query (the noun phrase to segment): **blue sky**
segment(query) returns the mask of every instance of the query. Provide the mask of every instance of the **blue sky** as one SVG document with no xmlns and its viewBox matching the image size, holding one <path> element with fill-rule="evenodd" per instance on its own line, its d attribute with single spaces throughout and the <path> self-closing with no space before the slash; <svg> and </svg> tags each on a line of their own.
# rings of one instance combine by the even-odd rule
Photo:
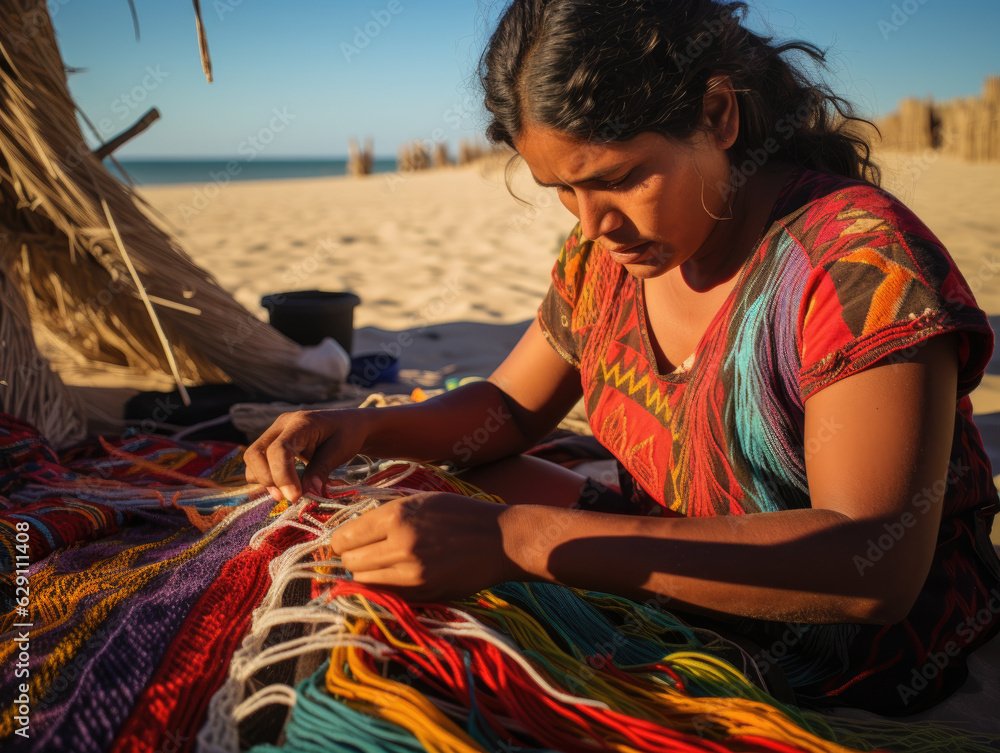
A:
<svg viewBox="0 0 1000 753">
<path fill-rule="evenodd" d="M 66 64 L 86 70 L 70 77 L 71 92 L 106 139 L 129 125 L 154 104 L 161 110 L 162 120 L 118 152 L 119 156 L 227 157 L 243 155 L 255 138 L 260 157 L 344 155 L 349 137 L 373 136 L 378 155 L 394 155 L 399 144 L 413 138 L 456 141 L 477 136 L 485 125 L 474 74 L 479 53 L 505 0 L 201 0 L 216 81 L 208 85 L 201 72 L 190 2 L 183 0 L 136 0 L 142 37 L 135 42 L 127 0 L 48 0 Z M 830 49 L 829 83 L 870 115 L 891 111 L 902 96 L 914 95 L 941 99 L 978 94 L 986 74 L 1000 72 L 995 34 L 1000 25 L 1000 3 L 995 0 L 837 0 L 751 0 L 751 25 L 782 38 L 799 37 Z"/>
</svg>

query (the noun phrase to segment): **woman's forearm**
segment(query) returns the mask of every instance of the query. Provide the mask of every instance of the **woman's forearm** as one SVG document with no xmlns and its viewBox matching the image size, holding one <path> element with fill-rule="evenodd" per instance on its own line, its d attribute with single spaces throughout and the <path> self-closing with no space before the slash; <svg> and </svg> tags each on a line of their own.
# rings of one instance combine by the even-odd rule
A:
<svg viewBox="0 0 1000 753">
<path fill-rule="evenodd" d="M 371 412 L 363 452 L 373 456 L 411 459 L 425 462 L 450 460 L 461 465 L 475 465 L 520 453 L 530 445 L 519 428 L 500 388 L 491 382 L 483 381 L 468 384 L 420 403 L 376 409 Z"/>
<path fill-rule="evenodd" d="M 863 566 L 867 543 L 885 533 L 882 522 L 854 521 L 835 511 L 816 509 L 793 510 L 752 515 L 693 518 L 650 518 L 516 505 L 505 512 L 502 521 L 505 552 L 515 568 L 512 578 L 557 582 L 565 585 L 620 594 L 639 600 L 665 598 L 683 609 L 731 614 L 779 621 L 891 623 L 903 618 L 926 574 L 914 573 L 906 554 L 921 543 L 902 538 L 871 567 Z"/>
</svg>

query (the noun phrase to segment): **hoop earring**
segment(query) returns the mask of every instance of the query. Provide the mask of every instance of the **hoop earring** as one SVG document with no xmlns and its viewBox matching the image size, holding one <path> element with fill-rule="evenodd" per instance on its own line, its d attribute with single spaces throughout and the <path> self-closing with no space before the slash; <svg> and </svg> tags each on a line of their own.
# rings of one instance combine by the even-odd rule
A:
<svg viewBox="0 0 1000 753">
<path fill-rule="evenodd" d="M 728 210 L 729 216 L 721 217 L 716 215 L 709 210 L 706 204 L 704 194 L 705 183 L 704 178 L 697 161 L 695 161 L 695 168 L 701 180 L 700 198 L 703 209 L 709 217 L 717 221 L 728 221 L 734 219 L 732 192 L 731 188 L 726 192 L 729 196 Z"/>
</svg>

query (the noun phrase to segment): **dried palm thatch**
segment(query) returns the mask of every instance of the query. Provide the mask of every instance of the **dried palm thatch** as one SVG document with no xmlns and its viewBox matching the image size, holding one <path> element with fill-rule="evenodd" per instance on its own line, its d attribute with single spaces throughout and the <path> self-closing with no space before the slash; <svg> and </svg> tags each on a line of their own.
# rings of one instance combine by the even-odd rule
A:
<svg viewBox="0 0 1000 753">
<path fill-rule="evenodd" d="M 0 272 L 0 376 L 0 403 L 4 412 L 31 420 L 44 435 L 57 445 L 67 444 L 83 436 L 86 428 L 79 403 L 35 347 L 31 329 L 31 321 L 19 287 L 6 275 Z"/>
<path fill-rule="evenodd" d="M 908 152 L 922 152 L 932 150 L 974 162 L 1000 161 L 1000 76 L 991 76 L 985 80 L 982 97 L 970 97 L 941 103 L 928 100 L 907 99 L 902 102 L 898 111 L 885 116 L 878 123 L 883 147 Z"/>
<path fill-rule="evenodd" d="M 0 324 L 7 339 L 1 344 L 0 407 L 36 424 L 48 435 L 79 434 L 79 415 L 67 415 L 72 403 L 54 375 L 19 376 L 13 357 L 38 359 L 31 329 L 22 325 L 26 311 L 36 335 L 56 343 L 78 363 L 141 374 L 170 373 L 178 384 L 232 380 L 244 387 L 300 401 L 325 400 L 335 395 L 339 386 L 323 377 L 295 366 L 303 350 L 239 305 L 211 275 L 197 266 L 170 235 L 152 221 L 149 209 L 134 192 L 116 180 L 84 142 L 45 0 L 0 0 L 0 281 L 5 289 Z M 211 69 L 200 25 L 199 36 L 206 73 Z M 52 431 L 52 413 L 67 426 L 66 432 Z"/>
</svg>

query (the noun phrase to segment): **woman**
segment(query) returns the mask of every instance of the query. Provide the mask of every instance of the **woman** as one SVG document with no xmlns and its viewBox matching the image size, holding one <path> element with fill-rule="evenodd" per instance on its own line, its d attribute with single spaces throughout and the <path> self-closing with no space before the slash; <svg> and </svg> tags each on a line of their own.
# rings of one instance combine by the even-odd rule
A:
<svg viewBox="0 0 1000 753">
<path fill-rule="evenodd" d="M 302 481 L 307 491 L 353 454 L 466 462 L 469 480 L 513 503 L 507 508 L 450 494 L 424 494 L 387 504 L 339 528 L 331 544 L 358 581 L 394 587 L 421 601 L 461 596 L 507 579 L 538 579 L 667 603 L 671 610 L 703 615 L 758 642 L 761 664 L 779 664 L 804 705 L 847 704 L 896 715 L 922 710 L 953 691 L 966 676 L 965 656 L 998 631 L 1000 566 L 987 538 L 998 498 L 968 397 L 984 373 L 994 342 L 988 322 L 944 247 L 901 203 L 876 187 L 877 172 L 846 104 L 810 80 L 789 56 L 820 61 L 820 51 L 802 42 L 776 46 L 742 26 L 743 4 L 703 0 L 515 0 L 499 23 L 481 63 L 490 138 L 513 146 L 539 184 L 552 187 L 579 223 L 563 246 L 538 318 L 490 379 L 415 405 L 387 409 L 301 412 L 283 416 L 247 450 L 247 477 L 293 499 L 301 492 L 294 456 L 310 459 Z M 595 435 L 619 460 L 622 496 L 552 464 L 520 455 L 557 425 L 582 394 Z M 489 439 L 474 447 L 466 439 L 483 426 Z"/>
</svg>

